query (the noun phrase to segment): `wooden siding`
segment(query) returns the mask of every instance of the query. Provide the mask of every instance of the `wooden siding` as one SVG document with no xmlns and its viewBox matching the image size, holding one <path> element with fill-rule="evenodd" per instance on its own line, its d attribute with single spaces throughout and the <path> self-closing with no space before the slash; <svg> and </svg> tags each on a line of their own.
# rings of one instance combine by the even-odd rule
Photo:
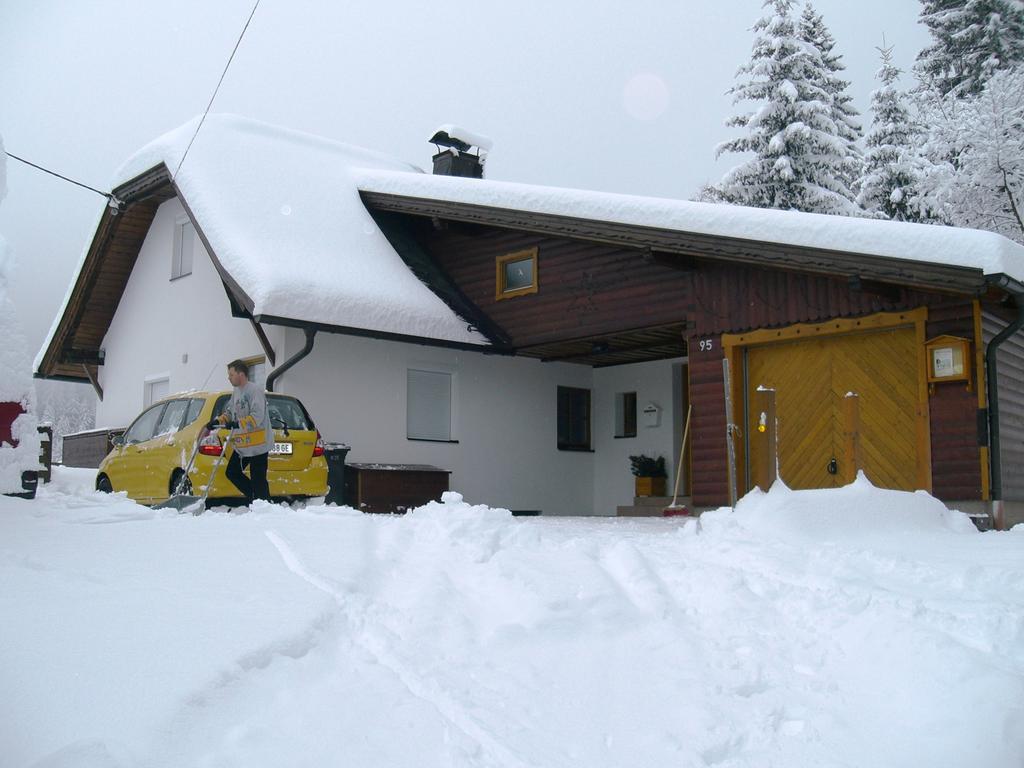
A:
<svg viewBox="0 0 1024 768">
<path fill-rule="evenodd" d="M 362 190 L 359 195 L 371 210 L 397 212 L 439 221 L 446 220 L 513 231 L 532 232 L 539 236 L 554 236 L 589 242 L 687 256 L 696 255 L 749 266 L 849 277 L 866 277 L 895 284 L 917 286 L 924 289 L 971 293 L 982 290 L 985 282 L 982 270 L 975 268 L 900 259 L 834 249 L 826 249 L 738 238 L 725 235 L 712 235 L 609 221 L 494 207 L 448 200 L 420 198 Z"/>
<path fill-rule="evenodd" d="M 982 498 L 982 480 L 977 421 L 978 408 L 975 375 L 972 365 L 970 389 L 962 382 L 939 383 L 930 388 L 929 404 L 931 427 L 933 494 L 945 500 L 974 500 Z M 969 301 L 957 304 L 935 306 L 930 309 L 926 334 L 928 340 L 946 334 L 974 340 L 973 306 Z"/>
<path fill-rule="evenodd" d="M 721 334 L 855 317 L 927 307 L 930 315 L 925 334 L 930 338 L 945 333 L 973 338 L 972 304 L 965 296 L 717 261 L 695 252 L 689 259 L 620 246 L 487 226 L 409 217 L 418 242 L 474 305 L 505 331 L 516 353 L 600 365 L 600 360 L 585 353 L 590 342 L 637 333 L 638 328 L 685 328 L 691 363 L 690 382 L 694 410 L 692 471 L 694 504 L 704 506 L 728 503 Z M 932 492 L 945 499 L 978 499 L 982 497 L 981 457 L 977 443 L 975 394 L 955 385 L 938 385 L 928 403 L 931 436 L 924 450 L 931 450 Z M 538 293 L 513 299 L 494 301 L 495 259 L 506 253 L 538 247 Z M 658 355 L 652 345 L 650 359 L 669 356 L 666 348 Z M 700 342 L 713 344 L 710 352 L 701 352 Z"/>
<path fill-rule="evenodd" d="M 1000 434 L 1002 499 L 1010 501 L 1024 501 L 1024 332 L 1018 332 L 1003 343 L 997 350 L 998 369 L 999 425 Z M 984 340 L 986 345 L 1007 326 L 1008 322 L 986 312 L 983 316 Z"/>
<path fill-rule="evenodd" d="M 678 323 L 684 315 L 689 279 L 686 273 L 645 260 L 643 251 L 510 231 L 474 228 L 453 224 L 437 232 L 422 224 L 418 230 L 423 245 L 468 298 L 506 332 L 516 349 L 573 339 L 594 338 L 623 331 Z M 495 299 L 495 262 L 500 256 L 537 247 L 538 293 L 499 300 Z"/>
<path fill-rule="evenodd" d="M 710 350 L 702 350 L 697 337 L 691 337 L 688 341 L 690 351 L 689 360 L 689 397 L 693 408 L 691 418 L 691 484 L 693 503 L 698 507 L 727 505 L 729 501 L 727 473 L 727 455 L 724 381 L 723 374 L 723 352 L 720 344 L 714 344 Z"/>
<path fill-rule="evenodd" d="M 943 295 L 909 290 L 893 286 L 878 293 L 855 289 L 847 280 L 763 269 L 758 269 L 706 262 L 692 274 L 691 302 L 687 314 L 698 334 L 738 333 L 757 328 L 781 327 L 797 323 L 816 322 L 837 317 L 852 317 L 882 312 L 897 311 L 951 300 Z M 954 298 L 954 303 L 963 304 L 963 298 Z"/>
</svg>

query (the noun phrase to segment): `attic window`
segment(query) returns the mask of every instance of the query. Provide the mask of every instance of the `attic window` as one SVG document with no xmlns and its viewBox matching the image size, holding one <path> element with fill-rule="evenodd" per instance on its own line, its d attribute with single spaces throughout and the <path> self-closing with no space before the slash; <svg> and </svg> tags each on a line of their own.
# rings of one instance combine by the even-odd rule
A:
<svg viewBox="0 0 1024 768">
<path fill-rule="evenodd" d="M 496 258 L 496 288 L 495 299 L 499 300 L 538 292 L 538 279 L 537 262 L 538 248 L 534 248 L 510 253 Z"/>
<path fill-rule="evenodd" d="M 187 219 L 182 219 L 175 222 L 171 278 L 173 280 L 188 275 L 192 273 L 195 236 L 195 230 L 191 222 Z"/>
</svg>

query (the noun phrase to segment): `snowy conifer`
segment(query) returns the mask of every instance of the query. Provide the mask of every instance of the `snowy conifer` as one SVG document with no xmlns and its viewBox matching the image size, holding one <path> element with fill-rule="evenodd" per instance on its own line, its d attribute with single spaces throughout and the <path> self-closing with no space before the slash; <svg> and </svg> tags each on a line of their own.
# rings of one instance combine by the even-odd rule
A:
<svg viewBox="0 0 1024 768">
<path fill-rule="evenodd" d="M 922 219 L 915 204 L 922 172 L 914 144 L 920 140 L 920 134 L 912 118 L 904 93 L 895 85 L 901 71 L 892 63 L 892 47 L 879 49 L 883 65 L 876 75 L 882 86 L 871 94 L 872 123 L 865 140 L 864 172 L 859 181 L 857 203 L 868 212 L 886 218 L 903 221 L 918 221 Z"/>
<path fill-rule="evenodd" d="M 834 51 L 836 43 L 821 14 L 808 1 L 801 16 L 799 27 L 800 38 L 805 42 L 817 47 L 822 61 L 824 78 L 821 85 L 831 99 L 832 115 L 838 137 L 847 145 L 843 167 L 844 179 L 851 188 L 862 171 L 862 156 L 858 144 L 862 137 L 862 128 L 858 112 L 848 91 L 850 83 L 841 76 L 845 68 L 841 56 Z"/>
<path fill-rule="evenodd" d="M 935 42 L 920 52 L 914 71 L 925 87 L 935 89 L 943 96 L 952 91 L 960 95 L 977 94 L 995 71 L 1008 68 L 1024 60 L 1024 3 L 1020 0 L 922 0 L 921 22 L 928 27 Z"/>
<path fill-rule="evenodd" d="M 801 40 L 792 13 L 793 0 L 766 0 L 764 4 L 770 11 L 754 25 L 755 36 L 751 61 L 740 68 L 737 75 L 749 75 L 748 79 L 731 89 L 735 102 L 753 102 L 755 111 L 733 117 L 726 125 L 744 128 L 747 135 L 721 143 L 716 150 L 716 156 L 726 152 L 753 153 L 753 157 L 727 173 L 718 186 L 723 199 L 734 204 L 854 216 L 858 211 L 842 170 L 849 146 L 838 135 L 832 111 L 832 100 L 821 84 L 827 79 L 818 48 Z"/>
</svg>

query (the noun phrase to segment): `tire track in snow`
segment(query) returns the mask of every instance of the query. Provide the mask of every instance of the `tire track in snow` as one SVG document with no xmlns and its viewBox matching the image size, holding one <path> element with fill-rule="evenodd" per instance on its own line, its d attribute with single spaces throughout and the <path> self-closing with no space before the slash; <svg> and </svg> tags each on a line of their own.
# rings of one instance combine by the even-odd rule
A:
<svg viewBox="0 0 1024 768">
<path fill-rule="evenodd" d="M 384 667 L 390 670 L 413 695 L 432 706 L 440 715 L 469 739 L 488 752 L 494 764 L 507 768 L 537 768 L 522 759 L 492 737 L 461 707 L 441 691 L 431 690 L 430 686 L 386 648 L 383 642 L 376 642 L 366 635 L 353 633 L 352 640 L 367 651 Z M 353 607 L 348 595 L 337 589 L 319 575 L 307 568 L 285 540 L 273 530 L 266 530 L 265 535 L 277 550 L 287 568 L 315 588 L 331 596 L 347 616 L 345 609 Z"/>
</svg>

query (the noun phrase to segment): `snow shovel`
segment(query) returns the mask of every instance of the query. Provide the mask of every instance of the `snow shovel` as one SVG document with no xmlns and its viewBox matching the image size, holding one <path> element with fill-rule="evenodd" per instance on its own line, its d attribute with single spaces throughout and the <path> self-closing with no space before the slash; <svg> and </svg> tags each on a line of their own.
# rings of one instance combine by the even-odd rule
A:
<svg viewBox="0 0 1024 768">
<path fill-rule="evenodd" d="M 689 431 L 692 408 L 692 404 L 688 406 L 683 436 L 680 448 L 680 454 L 675 481 L 673 498 L 671 503 L 663 509 L 663 516 L 671 516 L 688 515 L 689 512 L 685 505 L 677 504 L 678 495 L 680 483 L 682 465 Z"/>
<path fill-rule="evenodd" d="M 197 515 L 204 510 L 213 479 L 231 445 L 234 429 L 231 429 L 224 442 L 222 450 L 215 464 L 201 497 L 190 494 L 181 493 L 198 452 L 200 443 L 209 432 L 201 432 L 197 439 L 189 462 L 174 495 L 165 501 L 153 506 L 154 509 L 175 509 L 182 513 L 189 511 Z"/>
</svg>

